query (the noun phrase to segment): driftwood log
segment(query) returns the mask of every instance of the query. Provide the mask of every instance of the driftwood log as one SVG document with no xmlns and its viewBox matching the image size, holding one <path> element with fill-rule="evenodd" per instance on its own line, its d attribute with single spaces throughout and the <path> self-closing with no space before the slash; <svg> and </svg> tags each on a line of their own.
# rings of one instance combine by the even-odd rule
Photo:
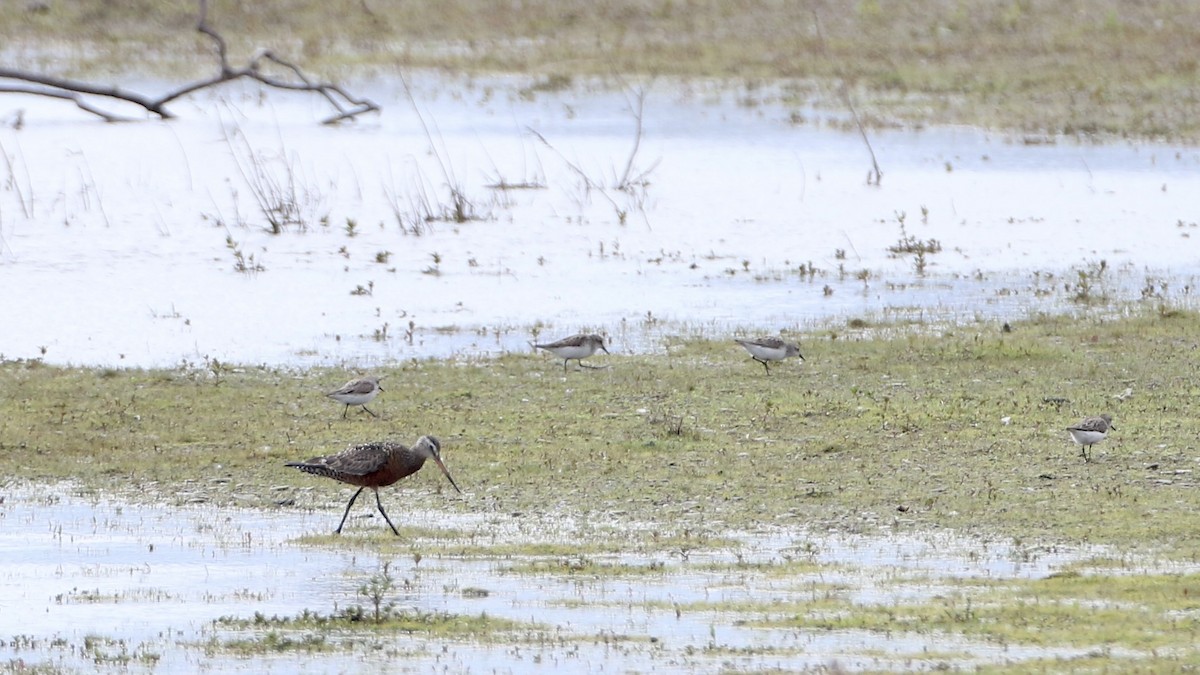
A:
<svg viewBox="0 0 1200 675">
<path fill-rule="evenodd" d="M 200 90 L 243 78 L 256 81 L 268 87 L 296 91 L 314 92 L 325 98 L 335 110 L 334 114 L 322 120 L 322 124 L 334 124 L 370 112 L 379 112 L 379 106 L 368 99 L 354 96 L 336 84 L 315 81 L 294 64 L 279 57 L 269 50 L 259 50 L 244 67 L 234 67 L 229 63 L 226 40 L 207 22 L 207 0 L 199 0 L 199 14 L 196 29 L 214 41 L 219 62 L 219 72 L 211 77 L 183 85 L 158 97 L 147 96 L 115 86 L 100 85 L 28 72 L 19 69 L 0 67 L 0 93 L 30 94 L 72 101 L 77 107 L 108 122 L 134 121 L 129 118 L 108 111 L 96 103 L 95 99 L 113 99 L 137 105 L 161 119 L 174 118 L 167 106 L 175 100 Z M 263 72 L 264 65 L 275 65 L 291 76 L 280 77 Z"/>
</svg>

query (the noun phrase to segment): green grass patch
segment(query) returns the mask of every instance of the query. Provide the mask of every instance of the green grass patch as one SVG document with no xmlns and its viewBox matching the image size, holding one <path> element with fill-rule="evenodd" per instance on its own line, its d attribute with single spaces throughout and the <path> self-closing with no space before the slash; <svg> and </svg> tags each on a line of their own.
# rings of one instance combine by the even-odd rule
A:
<svg viewBox="0 0 1200 675">
<path fill-rule="evenodd" d="M 254 637 L 223 640 L 214 639 L 204 646 L 209 652 L 224 651 L 247 656 L 262 654 L 292 652 L 317 653 L 335 651 L 335 646 L 321 633 L 305 633 L 294 636 L 279 630 L 269 630 Z"/>
<path fill-rule="evenodd" d="M 733 342 L 683 342 L 666 355 L 610 356 L 608 370 L 563 372 L 552 360 L 519 355 L 465 362 L 408 362 L 380 370 L 404 392 L 385 392 L 375 404 L 383 419 L 360 415 L 342 421 L 340 408 L 320 394 L 346 379 L 346 372 L 245 367 L 214 374 L 190 369 L 100 371 L 18 362 L 0 363 L 0 453 L 11 481 L 76 481 L 84 491 L 116 492 L 131 500 L 327 510 L 332 530 L 349 495 L 347 486 L 285 468 L 284 462 L 339 450 L 350 442 L 439 436 L 445 460 L 467 496 L 454 493 L 439 472 L 427 469 L 382 493 L 396 521 L 409 503 L 446 512 L 445 538 L 438 522 L 412 523 L 424 554 L 570 555 L 618 552 L 670 552 L 684 558 L 694 550 L 738 550 L 733 534 L 767 526 L 862 531 L 952 528 L 968 535 L 1011 537 L 1020 546 L 1039 542 L 1104 545 L 1195 560 L 1200 519 L 1194 506 L 1200 422 L 1194 414 L 1200 320 L 1193 312 L 1147 312 L 1112 320 L 1052 318 L 1014 324 L 1011 334 L 990 323 L 933 330 L 926 326 L 844 338 L 825 332 L 802 337 L 807 362 L 782 363 L 768 376 Z M 454 523 L 455 512 L 484 514 L 497 521 L 577 524 L 515 546 Z M 1113 413 L 1116 429 L 1084 464 L 1064 427 L 1099 411 Z M 369 536 L 314 535 L 313 543 L 365 544 L 412 552 L 412 545 L 373 521 Z"/>
<path fill-rule="evenodd" d="M 752 575 L 770 578 L 792 578 L 807 575 L 814 575 L 826 571 L 834 571 L 838 569 L 836 565 L 822 564 L 812 560 L 802 559 L 791 559 L 789 560 L 776 560 L 761 562 L 749 562 L 741 561 L 725 563 L 714 562 L 694 563 L 687 565 L 687 571 L 709 574 Z"/>
<path fill-rule="evenodd" d="M 419 552 L 433 550 L 437 551 L 454 550 L 462 546 L 464 541 L 472 541 L 481 538 L 480 534 L 457 528 L 415 527 L 399 525 L 400 538 L 396 539 L 381 517 L 377 513 L 364 522 L 349 523 L 341 535 L 333 533 L 338 517 L 332 517 L 328 532 L 308 534 L 298 539 L 298 543 L 321 546 L 325 546 L 335 542 L 345 542 L 347 547 L 357 547 L 390 554 L 407 551 Z M 356 488 L 347 486 L 346 494 L 351 496 Z M 352 514 L 363 512 L 352 509 Z M 387 533 L 388 537 L 375 536 Z"/>
<path fill-rule="evenodd" d="M 501 638 L 511 639 L 514 633 L 545 630 L 540 626 L 489 616 L 485 613 L 467 615 L 437 612 L 389 609 L 377 616 L 359 604 L 331 614 L 323 614 L 306 610 L 292 617 L 268 616 L 257 612 L 252 618 L 221 617 L 213 622 L 215 628 L 252 633 L 250 637 L 224 639 L 215 637 L 204 646 L 211 651 L 225 651 L 247 655 L 277 652 L 320 652 L 354 650 L 365 644 L 377 645 L 387 637 L 401 635 L 421 635 L 432 639 L 484 641 Z"/>
<path fill-rule="evenodd" d="M 825 596 L 817 603 L 804 603 L 793 609 L 779 605 L 758 610 L 775 616 L 749 622 L 755 626 L 831 630 L 864 630 L 883 633 L 953 634 L 1000 643 L 1050 647 L 1081 647 L 1101 645 L 1149 653 L 1158 650 L 1192 650 L 1200 633 L 1200 575 L 1158 575 L 1114 576 L 1067 574 L 1031 581 L 1009 581 L 971 592 L 955 592 L 921 604 L 864 605 L 833 601 L 837 596 Z"/>
<path fill-rule="evenodd" d="M 373 618 L 370 609 L 357 605 L 332 614 L 321 614 L 307 610 L 293 617 L 267 616 L 260 613 L 249 619 L 223 617 L 213 622 L 217 627 L 234 629 L 305 630 L 315 629 L 324 631 L 342 629 L 364 629 L 385 633 L 420 633 L 438 637 L 478 637 L 489 634 L 530 628 L 530 625 L 490 616 L 485 613 L 477 615 L 462 615 L 443 612 L 429 612 L 410 610 L 391 610 L 379 619 Z"/>
<path fill-rule="evenodd" d="M 519 559 L 523 561 L 540 558 L 567 560 L 577 557 L 612 555 L 624 553 L 666 553 L 678 556 L 700 550 L 724 550 L 736 544 L 731 540 L 711 537 L 700 540 L 689 539 L 682 547 L 676 539 L 658 540 L 627 535 L 622 537 L 609 533 L 598 535 L 591 533 L 581 539 L 571 539 L 567 534 L 539 533 L 525 540 L 497 541 L 477 536 L 456 540 L 450 537 L 440 537 L 433 540 L 412 540 L 407 537 L 404 528 L 399 528 L 401 536 L 395 538 L 385 524 L 380 528 L 360 524 L 352 531 L 348 525 L 341 535 L 329 533 L 303 535 L 296 543 L 315 546 L 335 546 L 342 549 L 359 549 L 371 551 L 384 556 L 422 556 L 448 558 L 494 559 L 498 560 Z M 554 537 L 556 541 L 544 540 L 540 537 Z"/>
<path fill-rule="evenodd" d="M 668 570 L 663 562 L 651 562 L 644 564 L 631 564 L 597 561 L 584 556 L 575 555 L 567 557 L 531 560 L 524 561 L 503 567 L 502 572 L 508 574 L 537 575 L 560 575 L 599 578 L 632 578 L 651 576 L 666 577 Z"/>
</svg>

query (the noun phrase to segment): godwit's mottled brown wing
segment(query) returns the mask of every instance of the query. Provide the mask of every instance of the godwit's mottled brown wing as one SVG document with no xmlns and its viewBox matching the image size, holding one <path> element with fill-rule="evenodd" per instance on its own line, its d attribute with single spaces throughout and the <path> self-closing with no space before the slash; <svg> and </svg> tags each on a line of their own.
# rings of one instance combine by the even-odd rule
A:
<svg viewBox="0 0 1200 675">
<path fill-rule="evenodd" d="M 350 445 L 347 449 L 329 458 L 327 464 L 342 473 L 349 475 L 364 476 L 382 470 L 387 464 L 389 460 L 389 453 L 396 444 L 381 442 L 374 442 L 362 444 Z"/>
<path fill-rule="evenodd" d="M 365 477 L 382 470 L 387 466 L 389 456 L 388 449 L 394 444 L 383 442 L 352 445 L 345 450 L 334 455 L 313 458 L 307 461 L 286 464 L 304 472 L 336 479 L 345 482 L 354 482 L 359 478 Z"/>
</svg>

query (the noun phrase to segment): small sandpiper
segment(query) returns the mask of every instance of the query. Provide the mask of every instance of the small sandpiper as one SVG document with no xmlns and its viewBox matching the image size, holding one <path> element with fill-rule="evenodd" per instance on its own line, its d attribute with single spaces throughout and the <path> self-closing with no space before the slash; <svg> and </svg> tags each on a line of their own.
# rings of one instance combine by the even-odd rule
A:
<svg viewBox="0 0 1200 675">
<path fill-rule="evenodd" d="M 382 389 L 379 384 L 380 376 L 369 376 L 359 379 L 350 381 L 340 388 L 325 395 L 345 405 L 343 419 L 347 416 L 348 410 L 351 405 L 359 405 L 368 413 L 375 417 L 379 417 L 365 405 L 374 400 Z"/>
<path fill-rule="evenodd" d="M 564 370 L 566 370 L 569 360 L 576 360 L 581 367 L 593 367 L 582 364 L 582 359 L 592 356 L 598 349 L 603 351 L 607 354 L 609 353 L 604 344 L 603 338 L 599 335 L 593 334 L 578 334 L 550 343 L 532 345 L 536 348 L 548 351 L 560 358 L 564 359 Z"/>
<path fill-rule="evenodd" d="M 1104 440 L 1109 430 L 1115 428 L 1112 424 L 1112 417 L 1106 413 L 1099 416 L 1087 417 L 1076 425 L 1067 428 L 1074 442 L 1081 446 L 1081 453 L 1086 463 L 1091 460 L 1087 451 L 1091 446 Z"/>
<path fill-rule="evenodd" d="M 750 340 L 740 339 L 734 340 L 750 353 L 753 359 L 761 363 L 769 374 L 768 361 L 780 361 L 788 357 L 797 356 L 803 361 L 805 357 L 800 353 L 798 345 L 786 342 L 778 338 L 772 337 Z"/>
</svg>

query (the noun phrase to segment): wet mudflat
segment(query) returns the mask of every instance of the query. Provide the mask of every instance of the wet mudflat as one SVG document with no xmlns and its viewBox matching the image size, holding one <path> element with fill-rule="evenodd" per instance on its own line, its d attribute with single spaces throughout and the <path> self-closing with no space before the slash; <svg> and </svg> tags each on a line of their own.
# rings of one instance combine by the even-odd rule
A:
<svg viewBox="0 0 1200 675">
<path fill-rule="evenodd" d="M 948 663 L 961 667 L 1052 657 L 1079 657 L 1087 649 L 1023 647 L 921 631 L 907 635 L 848 629 L 811 631 L 753 625 L 757 621 L 823 603 L 829 612 L 841 603 L 885 606 L 924 601 L 974 584 L 1038 578 L 1099 552 L 1079 550 L 1022 550 L 1009 543 L 972 540 L 948 534 L 820 535 L 776 529 L 731 537 L 726 545 L 689 554 L 498 555 L 455 556 L 436 552 L 457 543 L 456 533 L 485 531 L 499 552 L 507 546 L 536 544 L 564 548 L 579 531 L 567 522 L 520 523 L 510 518 L 414 513 L 414 519 L 446 526 L 446 538 L 413 537 L 399 543 L 384 535 L 379 519 L 354 519 L 342 545 L 313 545 L 305 537 L 329 529 L 328 514 L 203 507 L 165 508 L 123 503 L 64 484 L 5 490 L 0 565 L 9 635 L 0 654 L 8 668 L 35 667 L 57 671 L 195 672 L 196 668 L 248 672 L 338 672 L 350 668 L 398 667 L 405 671 L 555 672 L 567 667 L 586 671 L 803 670 L 836 665 L 848 669 L 932 669 Z M 386 596 L 392 614 L 424 617 L 428 627 L 396 631 L 372 624 L 372 599 L 362 591 L 385 576 L 393 583 Z M 298 618 L 308 613 L 330 616 L 354 606 L 365 607 L 365 618 L 319 628 Z M 479 621 L 462 634 L 438 629 L 458 616 Z"/>
</svg>

